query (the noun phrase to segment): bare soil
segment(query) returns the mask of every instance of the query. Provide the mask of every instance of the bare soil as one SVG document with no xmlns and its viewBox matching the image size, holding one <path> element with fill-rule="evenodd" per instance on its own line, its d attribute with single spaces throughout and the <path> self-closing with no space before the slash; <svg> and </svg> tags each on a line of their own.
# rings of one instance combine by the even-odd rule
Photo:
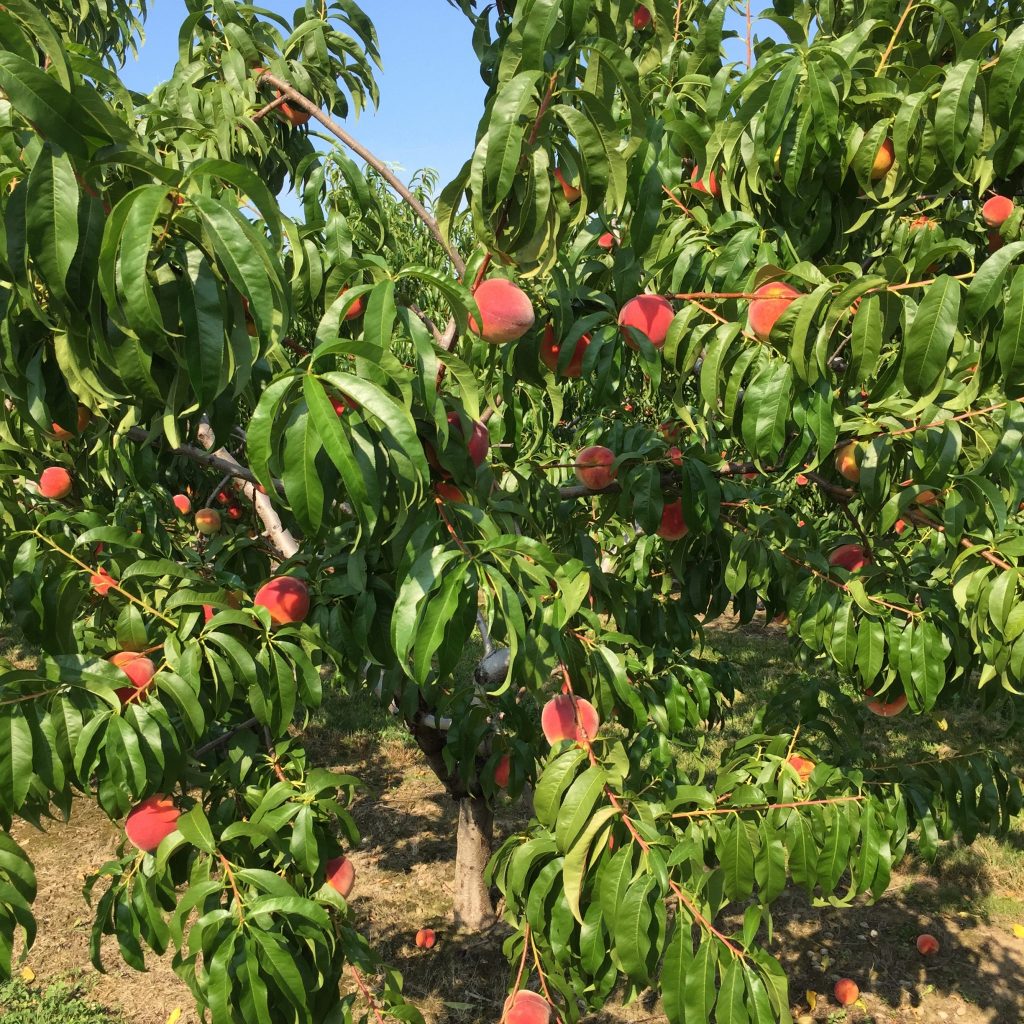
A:
<svg viewBox="0 0 1024 1024">
<path fill-rule="evenodd" d="M 935 912 L 943 884 L 955 884 L 967 901 L 1023 882 L 992 874 L 983 847 L 961 852 L 954 878 L 912 869 L 897 875 L 889 892 L 876 906 L 814 909 L 801 894 L 787 894 L 776 906 L 775 950 L 790 974 L 794 1016 L 803 1022 L 902 1024 L 950 1020 L 964 1024 L 1020 1024 L 1024 1019 L 1024 940 L 1013 936 L 1013 917 L 984 916 L 966 911 L 944 916 Z M 306 735 L 314 759 L 358 774 L 371 788 L 355 810 L 364 840 L 353 856 L 358 875 L 352 905 L 377 949 L 406 976 L 406 991 L 431 1022 L 497 1022 L 508 982 L 508 971 L 499 947 L 506 932 L 501 924 L 486 936 L 457 937 L 445 929 L 451 901 L 456 811 L 417 752 L 395 743 L 345 739 L 319 726 Z M 40 933 L 27 961 L 40 983 L 69 979 L 84 986 L 94 1000 L 122 1012 L 130 1024 L 165 1024 L 178 1009 L 178 1024 L 199 1024 L 186 987 L 170 970 L 170 958 L 151 957 L 144 976 L 123 965 L 112 940 L 104 944 L 105 975 L 89 966 L 88 944 L 91 915 L 80 894 L 84 876 L 113 855 L 121 833 L 91 804 L 81 801 L 68 824 L 55 823 L 43 834 L 20 823 L 13 832 L 35 862 L 40 885 L 36 908 Z M 650 1000 L 625 1007 L 615 1001 L 591 1020 L 635 1022 L 664 1019 Z M 862 1001 L 843 1012 L 832 999 L 833 984 L 841 975 L 855 979 L 862 991 Z M 926 960 L 916 952 L 915 939 L 922 930 L 935 934 L 942 945 L 939 954 Z M 425 925 L 437 928 L 440 942 L 431 952 L 415 949 L 413 933 Z M 500 832 L 522 826 L 522 808 L 508 808 L 498 816 Z M 808 993 L 817 994 L 811 1011 Z"/>
</svg>

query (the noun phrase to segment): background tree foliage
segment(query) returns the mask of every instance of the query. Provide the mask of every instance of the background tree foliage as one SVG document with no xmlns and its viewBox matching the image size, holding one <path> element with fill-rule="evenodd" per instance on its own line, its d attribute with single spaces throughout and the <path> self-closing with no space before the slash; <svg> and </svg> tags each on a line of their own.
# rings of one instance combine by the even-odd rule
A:
<svg viewBox="0 0 1024 1024">
<path fill-rule="evenodd" d="M 378 1012 L 416 1021 L 396 974 L 378 964 L 324 867 L 358 836 L 345 808 L 358 783 L 310 764 L 289 728 L 320 702 L 322 686 L 371 687 L 402 716 L 453 795 L 486 813 L 500 792 L 493 770 L 509 755 L 511 795 L 534 783 L 534 822 L 497 851 L 487 875 L 503 894 L 518 985 L 534 977 L 560 1017 L 572 1021 L 624 980 L 630 994 L 656 984 L 671 1023 L 789 1020 L 786 979 L 768 950 L 772 902 L 791 884 L 835 906 L 882 891 L 907 845 L 1004 829 L 1021 807 L 1021 786 L 999 749 L 971 749 L 926 763 L 890 765 L 857 742 L 865 708 L 816 686 L 775 695 L 752 734 L 699 774 L 680 771 L 671 741 L 685 727 L 716 722 L 734 684 L 700 659 L 701 620 L 724 612 L 785 614 L 797 654 L 917 713 L 983 703 L 1015 729 L 1024 670 L 1021 501 L 1024 496 L 1024 252 L 1020 207 L 995 231 L 979 215 L 990 191 L 1019 198 L 1024 160 L 1024 27 L 1009 3 L 776 3 L 765 14 L 786 41 L 758 41 L 744 63 L 723 59 L 725 2 L 652 1 L 650 26 L 635 29 L 633 0 L 502 0 L 496 11 L 462 0 L 488 90 L 473 155 L 433 204 L 431 178 L 414 185 L 420 221 L 344 153 L 314 147 L 313 132 L 345 139 L 339 121 L 377 101 L 375 30 L 353 0 L 301 6 L 290 21 L 231 0 L 188 1 L 173 78 L 144 97 L 116 77 L 146 14 L 142 4 L 6 0 L 0 15 L 0 314 L 2 589 L 5 614 L 42 653 L 34 670 L 5 669 L 0 682 L 0 820 L 40 823 L 87 793 L 114 819 L 150 795 L 171 794 L 183 814 L 154 855 L 129 849 L 88 884 L 97 910 L 94 949 L 111 933 L 129 964 L 166 949 L 212 1021 L 349 1021 L 354 997 L 338 998 L 340 976 L 379 972 Z M 473 286 L 486 275 L 516 278 L 537 310 L 537 326 L 518 343 L 492 347 L 472 332 Z M 33 867 L 8 833 L 0 835 L 0 965 L 8 973 L 15 933 L 32 942 Z M 538 730 L 539 705 L 563 686 L 599 711 L 598 734 L 550 749 Z M 314 603 L 305 622 L 278 628 L 249 597 L 271 574 L 308 580 Z M 225 487 L 246 501 L 243 523 L 202 540 L 169 498 L 188 488 L 198 507 Z M 672 297 L 675 313 L 663 348 L 618 327 L 618 310 L 641 291 Z M 507 662 L 472 686 L 452 674 L 479 616 L 490 643 L 508 650 Z M 746 325 L 753 289 L 781 277 L 800 292 L 765 338 Z M 598 442 L 616 453 L 617 482 L 597 494 L 570 479 L 577 450 Z M 148 652 L 158 663 L 153 687 L 124 703 L 114 651 Z M 47 465 L 69 469 L 75 486 L 65 501 L 42 499 L 33 483 Z M 679 499 L 688 533 L 672 543 L 656 535 L 666 505 Z M 852 439 L 862 446 L 857 484 L 837 474 L 835 454 Z M 842 543 L 858 544 L 868 563 L 852 573 L 827 558 Z M 477 469 L 464 439 L 484 421 L 490 453 Z M 562 347 L 555 373 L 537 357 L 548 323 Z M 582 336 L 589 336 L 579 380 L 561 374 Z M 285 217 L 276 197 L 287 186 L 301 198 L 302 217 Z M 878 150 L 891 143 L 894 166 L 875 174 Z"/>
</svg>

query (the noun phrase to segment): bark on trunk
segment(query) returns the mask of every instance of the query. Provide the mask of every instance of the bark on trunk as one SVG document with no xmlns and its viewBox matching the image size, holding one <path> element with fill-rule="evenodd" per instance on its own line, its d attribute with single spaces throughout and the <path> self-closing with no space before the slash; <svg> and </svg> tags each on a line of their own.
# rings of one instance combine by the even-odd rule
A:
<svg viewBox="0 0 1024 1024">
<path fill-rule="evenodd" d="M 460 798 L 459 808 L 453 913 L 455 929 L 478 932 L 494 924 L 494 912 L 488 888 L 484 880 L 484 871 L 490 859 L 493 835 L 493 815 L 483 798 L 468 795 Z"/>
</svg>

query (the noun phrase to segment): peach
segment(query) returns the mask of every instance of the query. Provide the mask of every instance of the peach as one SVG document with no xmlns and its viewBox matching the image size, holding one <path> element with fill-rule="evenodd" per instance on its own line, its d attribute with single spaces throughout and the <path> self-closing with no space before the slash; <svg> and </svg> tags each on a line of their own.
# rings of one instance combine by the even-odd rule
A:
<svg viewBox="0 0 1024 1024">
<path fill-rule="evenodd" d="M 38 483 L 39 494 L 44 498 L 53 499 L 62 499 L 68 496 L 72 489 L 72 479 L 70 473 L 62 467 L 48 467 L 41 473 Z"/>
<path fill-rule="evenodd" d="M 654 347 L 659 349 L 664 345 L 666 337 L 674 316 L 674 310 L 670 302 L 662 296 L 650 294 L 642 294 L 631 299 L 622 307 L 617 321 L 628 345 L 634 349 L 638 347 L 631 333 L 627 328 L 633 328 L 646 337 Z"/>
<path fill-rule="evenodd" d="M 561 169 L 555 168 L 553 174 L 562 189 L 564 197 L 569 204 L 573 204 L 579 200 L 581 195 L 581 190 L 577 187 L 570 184 L 565 178 Z"/>
<path fill-rule="evenodd" d="M 706 187 L 703 181 L 700 168 L 695 166 L 691 175 L 691 183 L 694 191 L 710 194 L 713 197 L 718 198 L 721 194 L 720 186 L 713 170 L 708 175 L 708 183 Z"/>
<path fill-rule="evenodd" d="M 548 701 L 542 710 L 541 719 L 542 730 L 549 744 L 553 745 L 563 740 L 570 739 L 578 742 L 595 737 L 600 725 L 599 716 L 591 703 L 581 698 L 574 698 L 572 694 L 562 693 Z"/>
<path fill-rule="evenodd" d="M 635 30 L 642 30 L 648 27 L 651 23 L 652 19 L 652 15 L 649 9 L 642 4 L 638 4 L 634 10 L 632 18 L 633 26 Z"/>
<path fill-rule="evenodd" d="M 283 102 L 275 110 L 280 120 L 289 122 L 294 127 L 304 126 L 309 120 L 311 115 L 300 107 L 294 107 L 287 102 Z M 253 73 L 257 75 L 267 70 L 260 66 L 253 67 Z M 275 88 L 274 93 L 275 99 L 281 96 L 281 91 Z"/>
<path fill-rule="evenodd" d="M 615 455 L 609 448 L 598 445 L 593 445 L 581 450 L 575 462 L 575 474 L 580 483 L 593 490 L 602 490 L 608 487 L 616 479 L 617 471 L 613 467 Z"/>
<path fill-rule="evenodd" d="M 148 852 L 155 851 L 163 839 L 175 831 L 180 812 L 171 798 L 157 793 L 141 802 L 128 814 L 125 825 L 128 840 L 141 851 Z"/>
<path fill-rule="evenodd" d="M 676 541 L 688 534 L 688 527 L 683 516 L 682 501 L 677 499 L 664 505 L 660 523 L 656 532 L 658 536 L 667 541 Z"/>
<path fill-rule="evenodd" d="M 1014 211 L 1013 199 L 1000 195 L 995 195 L 987 200 L 982 207 L 982 217 L 986 225 L 990 228 L 1000 228 Z"/>
<path fill-rule="evenodd" d="M 837 473 L 850 482 L 857 483 L 861 476 L 860 465 L 861 450 L 857 442 L 851 441 L 838 448 L 835 458 L 835 465 Z"/>
<path fill-rule="evenodd" d="M 442 500 L 459 503 L 465 503 L 466 500 L 464 495 L 460 489 L 451 483 L 444 481 L 440 481 L 434 485 L 435 492 Z"/>
<path fill-rule="evenodd" d="M 470 317 L 469 327 L 489 344 L 502 344 L 517 341 L 533 327 L 535 320 L 535 312 L 527 294 L 511 281 L 501 278 L 493 278 L 483 281 L 477 288 L 473 295 L 481 314 L 482 327 L 478 325 L 474 317 Z"/>
<path fill-rule="evenodd" d="M 666 450 L 666 458 L 668 458 L 671 463 L 677 467 L 681 467 L 683 463 L 682 453 L 678 446 L 672 446 Z"/>
<path fill-rule="evenodd" d="M 883 702 L 879 700 L 872 700 L 866 701 L 866 707 L 873 713 L 881 717 L 893 717 L 900 714 L 907 706 L 908 700 L 905 694 L 902 694 L 891 702 Z M 866 694 L 870 697 L 873 696 L 873 692 L 869 690 Z"/>
<path fill-rule="evenodd" d="M 550 1024 L 551 1016 L 551 1005 L 540 995 L 530 990 L 522 989 L 509 996 L 504 1005 L 502 1018 L 506 1024 Z"/>
<path fill-rule="evenodd" d="M 149 686 L 155 673 L 155 665 L 150 659 L 135 652 L 123 651 L 115 654 L 108 659 L 113 664 L 119 667 L 128 677 L 132 683 L 131 687 L 118 688 L 115 692 L 122 704 L 126 703 L 137 694 L 141 697 Z"/>
<path fill-rule="evenodd" d="M 922 230 L 931 229 L 937 227 L 937 221 L 925 215 L 920 215 L 914 220 L 909 225 L 910 230 Z"/>
<path fill-rule="evenodd" d="M 342 855 L 328 861 L 325 866 L 326 884 L 337 891 L 343 898 L 347 899 L 353 889 L 355 878 L 355 868 L 346 856 Z"/>
<path fill-rule="evenodd" d="M 556 341 L 553 325 L 548 323 L 539 350 L 540 359 L 551 372 L 558 373 L 560 346 Z M 590 335 L 584 333 L 576 343 L 571 356 L 564 370 L 562 375 L 573 378 L 580 378 L 582 371 L 582 361 L 591 341 Z"/>
<path fill-rule="evenodd" d="M 272 622 L 277 625 L 285 625 L 304 621 L 309 611 L 310 605 L 309 588 L 303 580 L 290 576 L 281 576 L 270 580 L 259 589 L 254 598 L 254 605 L 265 608 L 269 611 Z"/>
<path fill-rule="evenodd" d="M 172 502 L 177 511 L 182 515 L 188 515 L 191 511 L 191 501 L 187 495 L 178 493 L 172 497 Z"/>
<path fill-rule="evenodd" d="M 217 510 L 206 507 L 197 511 L 195 515 L 195 525 L 200 534 L 208 536 L 217 533 L 221 528 L 221 518 L 220 514 Z"/>
<path fill-rule="evenodd" d="M 748 311 L 748 324 L 751 331 L 762 340 L 768 339 L 775 324 L 794 299 L 802 293 L 784 282 L 774 281 L 763 285 L 756 289 Z"/>
<path fill-rule="evenodd" d="M 939 499 L 936 493 L 930 489 L 926 489 L 918 494 L 914 500 L 915 504 L 919 506 L 929 506 L 937 504 Z"/>
<path fill-rule="evenodd" d="M 895 533 L 899 536 L 905 531 L 908 525 L 906 521 L 902 519 L 898 519 L 895 523 L 893 528 Z"/>
<path fill-rule="evenodd" d="M 351 321 L 356 319 L 361 316 L 365 308 L 365 296 L 361 295 L 348 310 L 342 318 L 346 321 Z M 344 286 L 338 293 L 338 297 L 342 296 L 349 290 L 348 286 Z"/>
<path fill-rule="evenodd" d="M 88 426 L 91 420 L 91 413 L 89 409 L 80 403 L 77 408 L 76 432 L 73 432 L 61 426 L 55 422 L 51 423 L 51 428 L 55 436 L 62 441 L 66 441 L 70 440 L 77 434 L 83 433 Z"/>
<path fill-rule="evenodd" d="M 895 155 L 894 147 L 891 139 L 887 138 L 879 148 L 874 158 L 870 174 L 871 181 L 876 182 L 885 177 L 893 166 Z"/>
<path fill-rule="evenodd" d="M 598 237 L 597 242 L 598 247 L 604 250 L 611 250 L 617 244 L 617 240 L 612 232 L 604 232 Z"/>
<path fill-rule="evenodd" d="M 417 948 L 429 949 L 433 948 L 436 942 L 436 934 L 433 929 L 428 928 L 424 928 L 417 931 L 415 938 L 415 944 Z"/>
<path fill-rule="evenodd" d="M 815 768 L 814 762 L 797 755 L 792 755 L 787 759 L 787 763 L 793 768 L 802 783 L 806 783 Z"/>
<path fill-rule="evenodd" d="M 470 458 L 474 466 L 479 468 L 485 460 L 488 454 L 490 437 L 486 424 L 480 421 L 474 421 L 467 447 Z M 461 417 L 456 411 L 448 412 L 447 418 L 449 425 L 462 436 L 464 436 L 464 430 Z"/>
<path fill-rule="evenodd" d="M 508 786 L 510 774 L 510 758 L 508 754 L 503 754 L 496 765 L 494 771 L 494 779 L 495 783 L 498 787 L 503 789 Z"/>
<path fill-rule="evenodd" d="M 90 576 L 90 584 L 93 590 L 97 595 L 102 597 L 106 595 L 113 586 L 115 582 L 109 572 L 105 568 L 101 568 Z"/>
<path fill-rule="evenodd" d="M 872 564 L 873 560 L 869 552 L 858 544 L 846 544 L 838 547 L 830 554 L 829 559 L 830 566 L 841 568 L 851 572 L 857 572 Z"/>
<path fill-rule="evenodd" d="M 856 1002 L 860 994 L 859 989 L 856 983 L 850 979 L 846 978 L 841 978 L 836 983 L 834 989 L 834 994 L 837 1001 L 844 1006 L 849 1006 Z"/>
<path fill-rule="evenodd" d="M 683 423 L 680 421 L 665 421 L 659 424 L 658 430 L 666 442 L 673 442 L 679 440 L 683 430 Z"/>
<path fill-rule="evenodd" d="M 930 956 L 935 954 L 940 950 L 940 945 L 936 937 L 928 933 L 923 933 L 916 939 L 916 945 L 919 952 L 922 956 Z"/>
</svg>

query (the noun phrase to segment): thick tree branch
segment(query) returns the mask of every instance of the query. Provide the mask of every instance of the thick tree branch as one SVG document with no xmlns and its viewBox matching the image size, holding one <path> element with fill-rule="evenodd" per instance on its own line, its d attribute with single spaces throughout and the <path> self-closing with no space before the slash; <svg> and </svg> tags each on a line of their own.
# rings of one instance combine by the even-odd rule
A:
<svg viewBox="0 0 1024 1024">
<path fill-rule="evenodd" d="M 385 163 L 350 135 L 335 121 L 327 115 L 315 104 L 287 83 L 265 70 L 258 78 L 259 83 L 264 82 L 278 90 L 285 97 L 315 118 L 332 134 L 378 172 L 412 209 L 446 253 L 460 277 L 465 273 L 465 264 L 457 250 L 446 241 L 435 219 L 388 167 Z"/>
</svg>

